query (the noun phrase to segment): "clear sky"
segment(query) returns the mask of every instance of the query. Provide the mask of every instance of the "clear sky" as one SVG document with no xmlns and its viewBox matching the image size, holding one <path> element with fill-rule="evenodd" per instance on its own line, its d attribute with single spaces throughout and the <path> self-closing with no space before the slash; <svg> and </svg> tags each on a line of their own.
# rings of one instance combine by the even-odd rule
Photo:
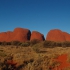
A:
<svg viewBox="0 0 70 70">
<path fill-rule="evenodd" d="M 9 30 L 12 31 L 15 29 L 13 28 L 20 27 L 30 29 L 32 32 L 33 30 L 41 32 L 43 34 L 44 34 L 45 37 L 46 35 L 47 34 L 49 30 L 54 29 L 59 29 L 66 32 L 70 33 L 70 0 L 0 0 L 0 32 L 4 32 Z"/>
</svg>

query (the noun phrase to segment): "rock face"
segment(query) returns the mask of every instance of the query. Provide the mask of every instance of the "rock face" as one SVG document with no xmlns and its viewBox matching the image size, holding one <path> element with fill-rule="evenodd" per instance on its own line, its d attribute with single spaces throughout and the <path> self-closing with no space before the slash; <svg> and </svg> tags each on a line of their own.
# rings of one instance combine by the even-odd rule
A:
<svg viewBox="0 0 70 70">
<path fill-rule="evenodd" d="M 32 40 L 36 39 L 40 41 L 41 41 L 45 40 L 44 35 L 39 32 L 35 31 L 33 31 L 31 35 L 30 41 L 31 40 Z"/>
<path fill-rule="evenodd" d="M 61 42 L 66 41 L 70 41 L 70 34 L 66 33 L 67 32 L 62 32 L 62 31 L 58 29 L 53 29 L 55 30 L 50 30 L 47 35 L 46 38 L 46 40 L 53 41 L 57 41 Z"/>
<path fill-rule="evenodd" d="M 70 41 L 70 34 L 69 34 L 65 32 L 63 32 L 63 34 L 65 37 L 65 39 L 66 41 Z"/>
<path fill-rule="evenodd" d="M 15 28 L 13 32 L 7 31 L 9 32 L 4 32 L 0 33 L 0 42 L 7 41 L 5 42 L 16 41 L 24 42 L 30 40 L 31 33 L 30 30 L 22 28 L 16 28 L 16 30 Z"/>
<path fill-rule="evenodd" d="M 18 41 L 23 42 L 30 41 L 36 39 L 40 41 L 44 41 L 45 40 L 44 35 L 39 32 L 35 31 L 32 31 L 32 35 L 30 31 L 30 30 L 22 28 L 15 28 L 14 31 L 10 32 L 12 31 L 2 32 L 0 34 L 0 42 L 2 42 L 7 41 L 5 42 Z M 70 34 L 69 34 L 58 29 L 52 29 L 54 30 L 50 30 L 47 35 L 46 38 L 46 40 L 51 41 L 57 41 L 61 42 L 66 41 L 70 41 Z"/>
</svg>

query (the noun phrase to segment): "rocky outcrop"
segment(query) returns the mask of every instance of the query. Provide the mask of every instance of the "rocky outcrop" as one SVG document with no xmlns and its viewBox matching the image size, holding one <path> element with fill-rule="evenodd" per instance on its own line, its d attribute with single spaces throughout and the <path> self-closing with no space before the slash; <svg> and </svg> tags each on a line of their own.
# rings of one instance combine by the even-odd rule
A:
<svg viewBox="0 0 70 70">
<path fill-rule="evenodd" d="M 13 32 L 7 31 L 9 32 L 4 32 L 0 33 L 0 42 L 7 41 L 5 42 L 16 41 L 24 42 L 30 40 L 31 33 L 30 30 L 22 28 L 15 28 Z"/>
<path fill-rule="evenodd" d="M 45 40 L 44 35 L 39 32 L 35 31 L 32 31 L 32 34 L 29 29 L 21 28 L 15 28 L 14 31 L 1 32 L 0 35 L 0 42 L 2 42 L 7 41 L 5 42 L 18 41 L 23 42 L 30 41 L 36 39 L 40 41 L 44 41 Z M 51 41 L 57 41 L 61 42 L 66 41 L 70 41 L 70 34 L 69 34 L 58 29 L 52 29 L 54 30 L 50 30 L 47 35 L 46 38 L 46 40 Z"/>
<path fill-rule="evenodd" d="M 33 31 L 31 35 L 30 41 L 31 40 L 32 40 L 36 39 L 40 41 L 41 41 L 45 40 L 44 35 L 39 32 L 35 31 Z"/>
<path fill-rule="evenodd" d="M 70 34 L 69 34 L 58 29 L 53 29 L 55 30 L 50 30 L 47 35 L 46 38 L 46 40 L 53 41 L 60 41 L 61 42 L 66 41 L 70 41 Z"/>
<path fill-rule="evenodd" d="M 63 34 L 65 37 L 65 39 L 66 41 L 70 41 L 70 34 L 69 34 L 65 32 L 63 32 Z"/>
</svg>

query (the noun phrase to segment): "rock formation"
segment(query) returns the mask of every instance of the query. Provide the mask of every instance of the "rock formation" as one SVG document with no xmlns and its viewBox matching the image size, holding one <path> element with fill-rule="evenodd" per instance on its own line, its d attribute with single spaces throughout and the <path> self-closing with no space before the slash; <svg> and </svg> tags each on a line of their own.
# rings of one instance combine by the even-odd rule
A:
<svg viewBox="0 0 70 70">
<path fill-rule="evenodd" d="M 0 33 L 0 42 L 7 41 L 5 42 L 16 41 L 24 42 L 30 40 L 31 33 L 30 30 L 22 28 L 16 28 L 16 30 L 15 28 L 13 32 L 7 31 L 9 32 L 4 32 Z"/>
<path fill-rule="evenodd" d="M 32 31 L 32 35 L 30 31 L 30 30 L 23 28 L 15 28 L 14 31 L 1 32 L 0 35 L 0 42 L 2 42 L 7 41 L 5 42 L 18 41 L 23 42 L 30 41 L 36 39 L 40 41 L 44 41 L 45 40 L 44 35 L 39 32 L 35 31 Z M 69 34 L 58 29 L 52 29 L 54 30 L 50 30 L 47 35 L 46 38 L 46 40 L 51 41 L 57 41 L 61 42 L 66 41 L 70 41 L 70 34 Z"/>
<path fill-rule="evenodd" d="M 53 41 L 57 41 L 61 42 L 66 41 L 70 41 L 70 34 L 69 34 L 58 29 L 53 29 L 55 30 L 50 30 L 47 35 L 46 38 L 46 40 Z"/>
<path fill-rule="evenodd" d="M 65 32 L 63 32 L 63 34 L 65 37 L 65 39 L 66 41 L 70 41 L 70 34 L 69 34 Z"/>
<path fill-rule="evenodd" d="M 39 32 L 35 31 L 33 31 L 31 35 L 30 41 L 31 40 L 32 40 L 36 39 L 40 41 L 46 40 L 44 39 L 44 35 Z"/>
</svg>

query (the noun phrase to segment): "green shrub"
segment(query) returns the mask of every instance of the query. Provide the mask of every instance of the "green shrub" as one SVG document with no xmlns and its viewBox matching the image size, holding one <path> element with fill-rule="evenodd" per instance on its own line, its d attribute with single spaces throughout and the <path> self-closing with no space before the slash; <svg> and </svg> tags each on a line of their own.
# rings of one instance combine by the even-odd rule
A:
<svg viewBox="0 0 70 70">
<path fill-rule="evenodd" d="M 4 42 L 0 42 L 0 45 L 6 46 L 7 45 L 11 45 L 11 42 L 10 42 L 2 41 Z"/>
<path fill-rule="evenodd" d="M 7 42 L 7 45 L 11 45 L 11 42 Z"/>
<path fill-rule="evenodd" d="M 2 45 L 2 42 L 0 42 L 0 45 Z"/>
<path fill-rule="evenodd" d="M 21 45 L 21 46 L 26 47 L 30 46 L 30 42 L 23 42 Z"/>
<path fill-rule="evenodd" d="M 62 42 L 56 42 L 56 46 L 61 47 L 62 47 Z"/>
<path fill-rule="evenodd" d="M 34 39 L 30 41 L 30 45 L 32 46 L 40 42 L 39 40 L 35 39 Z"/>
<path fill-rule="evenodd" d="M 40 43 L 38 43 L 32 46 L 32 48 L 36 53 L 40 53 L 41 52 L 40 49 L 43 48 L 43 45 L 41 41 Z"/>
<path fill-rule="evenodd" d="M 7 56 L 5 53 L 5 52 L 0 51 L 0 56 L 3 57 Z"/>
<path fill-rule="evenodd" d="M 6 46 L 7 44 L 6 40 L 5 42 L 4 40 L 2 43 L 3 46 Z"/>
<path fill-rule="evenodd" d="M 43 47 L 47 47 L 45 48 L 50 47 L 51 47 L 51 48 L 56 46 L 56 42 L 50 41 L 44 41 L 43 43 Z"/>
<path fill-rule="evenodd" d="M 62 47 L 70 47 L 70 42 L 66 41 L 62 43 Z"/>
<path fill-rule="evenodd" d="M 38 47 L 32 47 L 35 52 L 37 53 L 41 52 L 40 51 Z"/>
<path fill-rule="evenodd" d="M 12 45 L 18 46 L 21 45 L 21 42 L 17 41 L 12 41 L 11 44 Z"/>
</svg>

